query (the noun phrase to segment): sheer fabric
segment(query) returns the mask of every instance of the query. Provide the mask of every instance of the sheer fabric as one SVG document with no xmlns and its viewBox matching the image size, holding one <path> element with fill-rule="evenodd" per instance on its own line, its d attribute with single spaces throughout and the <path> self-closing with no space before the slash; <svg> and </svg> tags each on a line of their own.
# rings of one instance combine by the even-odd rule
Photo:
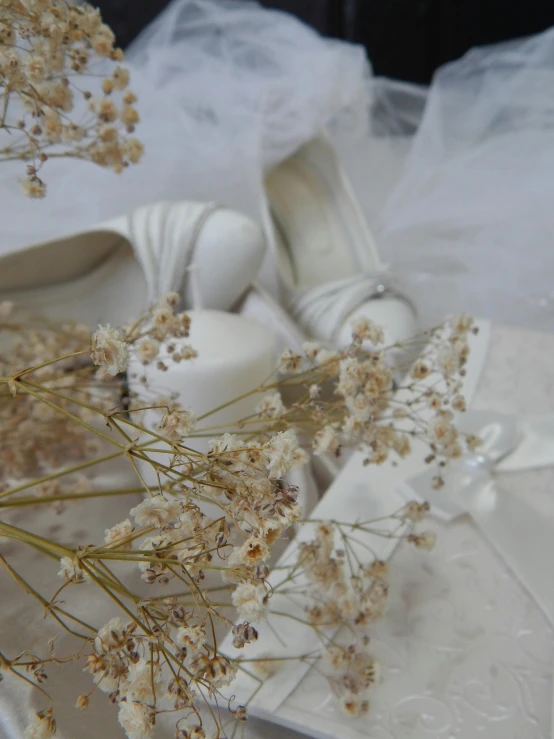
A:
<svg viewBox="0 0 554 739">
<path fill-rule="evenodd" d="M 42 201 L 29 201 L 19 192 L 18 181 L 25 171 L 21 162 L 0 164 L 0 195 L 3 207 L 3 236 L 0 253 L 81 230 L 140 206 L 164 199 L 188 199 L 219 202 L 253 216 L 259 216 L 262 171 L 281 160 L 310 138 L 335 114 L 368 95 L 370 70 L 363 47 L 325 39 L 287 13 L 262 9 L 257 3 L 238 0 L 175 0 L 133 44 L 126 55 L 131 71 L 131 89 L 136 92 L 141 120 L 136 133 L 146 147 L 142 162 L 117 175 L 85 162 L 51 159 L 43 169 L 49 195 Z"/>
<path fill-rule="evenodd" d="M 537 36 L 500 45 L 474 49 L 461 59 L 440 69 L 429 90 L 423 114 L 400 177 L 382 213 L 378 241 L 383 256 L 420 287 L 420 301 L 424 315 L 429 321 L 439 319 L 448 311 L 466 311 L 501 322 L 554 331 L 554 211 L 551 204 L 554 191 L 554 99 L 551 94 L 554 84 L 554 28 Z M 389 119 L 381 119 L 382 130 L 396 135 L 402 112 L 395 109 Z"/>
</svg>

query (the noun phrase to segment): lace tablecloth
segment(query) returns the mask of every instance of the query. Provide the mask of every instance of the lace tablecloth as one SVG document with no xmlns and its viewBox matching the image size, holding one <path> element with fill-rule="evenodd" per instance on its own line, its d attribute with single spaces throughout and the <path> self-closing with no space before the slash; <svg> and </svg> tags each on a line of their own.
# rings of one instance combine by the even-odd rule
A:
<svg viewBox="0 0 554 739">
<path fill-rule="evenodd" d="M 383 682 L 374 689 L 370 714 L 363 719 L 367 738 L 377 739 L 551 739 L 554 632 L 534 602 L 467 519 L 450 525 L 434 524 L 440 535 L 435 552 L 415 556 L 412 548 L 400 548 L 394 561 L 389 614 L 375 629 L 373 637 L 374 650 L 382 664 Z M 472 408 L 533 413 L 554 411 L 554 336 L 498 327 L 494 328 L 488 362 Z M 123 738 L 114 707 L 108 704 L 105 695 L 95 695 L 86 714 L 73 709 L 75 697 L 90 688 L 90 676 L 82 674 L 76 665 L 52 671 L 47 685 L 58 705 L 57 716 L 63 739 Z M 11 654 L 45 632 L 45 623 L 39 610 L 3 570 L 0 574 L 0 640 Z M 107 522 L 119 520 L 114 510 L 106 517 L 94 501 L 70 508 L 63 517 L 45 513 L 44 527 L 64 541 L 82 540 L 86 533 L 92 541 L 99 539 Z M 524 498 L 554 522 L 554 468 L 502 475 L 501 484 Z M 22 706 L 3 681 L 0 685 L 0 738 L 21 739 L 18 717 Z M 316 674 L 309 674 L 287 703 L 292 710 L 315 709 L 319 714 L 338 715 L 333 697 L 314 705 Z M 31 572 L 44 593 L 53 593 L 58 584 L 55 567 L 30 551 L 24 563 L 18 562 L 24 572 Z M 301 735 L 254 719 L 248 723 L 244 736 L 253 739 L 292 739 Z M 0 544 L 8 560 L 17 555 L 13 544 Z M 132 502 L 115 501 L 109 505 L 121 508 L 123 518 Z M 80 605 L 84 611 L 92 608 L 83 589 Z M 113 615 L 110 607 L 96 619 L 99 623 Z M 161 730 L 159 737 L 172 737 Z"/>
</svg>

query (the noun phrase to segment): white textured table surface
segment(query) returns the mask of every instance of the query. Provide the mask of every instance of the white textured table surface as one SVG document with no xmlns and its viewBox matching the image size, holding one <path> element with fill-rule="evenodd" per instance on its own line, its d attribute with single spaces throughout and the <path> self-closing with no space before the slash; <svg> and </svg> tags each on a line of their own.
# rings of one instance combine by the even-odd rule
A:
<svg viewBox="0 0 554 739">
<path fill-rule="evenodd" d="M 388 617 L 376 627 L 372 644 L 383 666 L 383 681 L 373 692 L 372 709 L 365 721 L 365 735 L 374 739 L 541 739 L 550 738 L 552 701 L 552 670 L 554 663 L 554 636 L 543 614 L 469 521 L 461 520 L 450 526 L 435 524 L 441 535 L 435 552 L 414 556 L 413 548 L 398 550 L 391 579 L 391 599 Z M 554 410 L 554 336 L 496 327 L 493 332 L 488 361 L 473 408 L 534 413 Z M 48 685 L 58 704 L 58 716 L 64 739 L 90 739 L 123 737 L 114 708 L 107 704 L 105 696 L 94 696 L 94 713 L 82 714 L 73 708 L 75 696 L 90 686 L 89 677 L 76 668 L 53 672 Z M 2 571 L 0 575 L 0 641 L 11 646 L 10 653 L 46 631 L 41 612 Z M 108 521 L 118 520 L 114 509 L 107 517 L 88 501 L 59 517 L 47 513 L 41 524 L 65 542 L 83 538 L 85 528 L 92 541 L 100 536 Z M 502 475 L 502 483 L 554 521 L 554 468 Z M 54 568 L 29 552 L 21 569 L 32 568 L 33 578 L 45 593 L 54 591 L 58 583 Z M 244 736 L 253 739 L 291 739 L 301 735 L 255 720 L 249 723 Z M 313 702 L 312 685 L 318 677 L 310 674 L 289 700 L 289 706 L 301 709 Z M 333 699 L 313 708 L 330 715 L 336 710 Z M 5 712 L 9 696 L 4 684 L 0 684 L 0 704 Z M 14 545 L 0 543 L 8 558 L 17 557 Z M 112 507 L 123 506 L 122 515 L 131 502 L 114 501 Z M 83 592 L 82 608 L 92 608 Z M 174 734 L 159 732 L 159 736 L 168 738 Z"/>
<path fill-rule="evenodd" d="M 461 519 L 450 525 L 434 524 L 440 535 L 435 552 L 414 556 L 413 548 L 400 548 L 394 560 L 391 577 L 391 598 L 388 616 L 374 629 L 373 648 L 383 666 L 383 682 L 373 692 L 372 709 L 364 721 L 367 739 L 547 739 L 552 735 L 552 678 L 554 663 L 554 634 L 542 612 L 468 519 Z M 487 365 L 472 407 L 503 412 L 538 413 L 554 410 L 554 336 L 496 326 L 493 330 Z M 554 468 L 521 473 L 505 473 L 499 478 L 502 486 L 521 496 L 552 520 L 554 532 Z M 315 684 L 323 678 L 311 673 L 288 701 L 288 706 L 338 716 L 336 704 L 332 698 L 317 706 L 313 702 Z M 253 721 L 248 737 L 276 739 L 301 735 Z"/>
</svg>

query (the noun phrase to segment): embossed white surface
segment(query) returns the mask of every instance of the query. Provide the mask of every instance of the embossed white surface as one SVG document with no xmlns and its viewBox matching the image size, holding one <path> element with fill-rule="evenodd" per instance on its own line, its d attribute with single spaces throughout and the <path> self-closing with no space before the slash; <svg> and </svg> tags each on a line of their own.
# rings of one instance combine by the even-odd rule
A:
<svg viewBox="0 0 554 739">
<path fill-rule="evenodd" d="M 373 690 L 371 710 L 367 717 L 348 723 L 362 737 L 381 739 L 472 739 L 481 736 L 490 739 L 542 739 L 550 736 L 553 648 L 553 633 L 540 612 L 497 557 L 478 536 L 470 522 L 465 521 L 437 528 L 441 534 L 438 547 L 432 555 L 414 555 L 412 548 L 404 547 L 397 553 L 391 579 L 391 600 L 388 616 L 374 629 L 373 650 L 382 664 L 383 682 Z M 332 717 L 342 721 L 338 704 L 330 694 L 323 678 L 312 671 L 285 705 L 297 713 L 315 712 L 322 722 Z"/>
<path fill-rule="evenodd" d="M 340 726 L 340 739 L 363 737 L 374 739 L 550 739 L 552 730 L 552 676 L 554 664 L 554 633 L 536 604 L 467 518 L 449 524 L 433 523 L 440 536 L 434 553 L 414 553 L 412 548 L 400 547 L 392 566 L 389 615 L 374 628 L 373 648 L 382 665 L 383 681 L 373 690 L 370 714 L 354 722 L 345 720 L 325 681 L 313 669 L 283 705 L 289 719 L 317 736 L 338 736 L 336 726 Z M 506 412 L 540 413 L 554 410 L 554 336 L 496 326 L 493 330 L 487 365 L 471 407 Z M 499 474 L 499 483 L 527 501 L 544 515 L 554 516 L 554 469 Z M 292 739 L 296 732 L 252 720 L 247 737 L 263 739 Z"/>
<path fill-rule="evenodd" d="M 355 737 L 378 739 L 551 739 L 552 673 L 554 662 L 554 637 L 538 607 L 468 521 L 462 520 L 448 526 L 436 523 L 440 535 L 436 551 L 415 556 L 413 549 L 399 549 L 391 579 L 391 599 L 388 617 L 375 628 L 373 644 L 383 667 L 383 682 L 374 689 L 370 714 L 359 723 L 349 722 Z M 489 359 L 472 407 L 507 412 L 537 413 L 554 410 L 554 336 L 496 327 L 493 331 Z M 123 738 L 114 707 L 108 705 L 104 695 L 93 695 L 93 713 L 87 715 L 74 710 L 75 695 L 90 688 L 90 678 L 74 666 L 53 673 L 48 686 L 58 705 L 58 718 L 63 739 Z M 15 649 L 44 633 L 52 634 L 40 611 L 3 572 L 0 576 L 0 639 Z M 105 517 L 94 502 L 86 501 L 62 518 L 48 513 L 40 524 L 66 542 L 83 540 L 85 520 L 91 541 L 100 537 L 108 520 L 124 518 L 132 500 L 112 502 L 112 512 Z M 326 685 L 311 673 L 285 703 L 289 715 L 311 726 L 329 727 L 332 715 L 344 722 Z M 542 513 L 551 516 L 554 506 L 554 469 L 544 469 L 521 473 L 511 472 L 498 476 L 501 485 L 522 496 Z M 49 593 L 57 586 L 56 567 L 29 552 L 19 559 L 15 545 L 2 544 L 6 554 Z M 244 739 L 291 739 L 302 736 L 293 731 L 254 719 L 245 726 Z M 98 621 L 114 615 L 110 604 L 94 604 Z M 159 731 L 159 739 L 172 739 L 175 730 Z M 343 731 L 332 733 L 333 739 L 347 739 L 346 722 Z M 81 608 L 93 608 L 83 590 Z M 16 524 L 28 525 L 22 512 Z M 0 697 L 10 700 L 6 687 Z M 19 698 L 10 708 L 21 707 Z"/>
</svg>

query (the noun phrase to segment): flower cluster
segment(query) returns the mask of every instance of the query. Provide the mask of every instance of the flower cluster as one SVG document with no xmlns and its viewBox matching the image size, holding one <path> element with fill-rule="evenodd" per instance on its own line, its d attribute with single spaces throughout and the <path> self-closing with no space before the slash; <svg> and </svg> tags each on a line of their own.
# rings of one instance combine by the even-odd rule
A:
<svg viewBox="0 0 554 739">
<path fill-rule="evenodd" d="M 364 627 L 383 617 L 386 607 L 388 588 L 385 577 L 387 573 L 386 564 L 377 561 L 366 567 L 361 567 L 354 578 L 349 570 L 345 549 L 336 549 L 335 544 L 336 526 L 322 522 L 318 527 L 313 542 L 301 544 L 299 561 L 308 582 L 317 596 L 315 605 L 309 608 L 308 616 L 313 625 L 334 625 L 347 624 L 356 628 Z"/>
<path fill-rule="evenodd" d="M 412 502 L 385 521 L 360 523 L 310 522 L 314 537 L 297 545 L 297 556 L 278 570 L 284 577 L 276 584 L 270 571 L 276 546 L 294 526 L 304 526 L 296 487 L 289 483 L 289 474 L 309 461 L 309 454 L 338 456 L 345 445 L 364 448 L 368 464 L 383 462 L 389 454 L 407 455 L 415 428 L 430 447 L 429 458 L 442 462 L 454 456 L 454 445 L 463 445 L 453 425 L 453 411 L 463 410 L 460 382 L 467 356 L 465 343 L 472 322 L 463 317 L 427 336 L 420 360 L 400 385 L 393 377 L 379 329 L 366 320 L 356 323 L 351 347 L 335 352 L 310 342 L 301 355 L 288 350 L 280 360 L 284 376 L 252 389 L 252 396 L 264 392 L 253 415 L 236 421 L 236 433 L 224 433 L 197 446 L 195 436 L 207 436 L 204 417 L 179 406 L 178 399 L 127 397 L 123 373 L 152 362 L 161 370 L 195 355 L 174 346 L 189 335 L 189 317 L 178 311 L 178 295 L 165 295 L 137 321 L 119 328 L 99 327 L 91 337 L 83 328 L 44 326 L 29 336 L 16 321 L 4 325 L 21 339 L 16 352 L 3 355 L 2 412 L 14 431 L 14 449 L 24 448 L 20 470 L 5 450 L 8 472 L 1 495 L 17 506 L 28 483 L 13 485 L 13 478 L 40 475 L 58 460 L 75 462 L 69 475 L 44 476 L 32 501 L 62 507 L 66 498 L 94 495 L 94 478 L 83 480 L 81 468 L 94 469 L 84 442 L 116 447 L 112 455 L 130 460 L 145 498 L 129 506 L 129 513 L 106 529 L 102 542 L 74 547 L 40 538 L 40 548 L 59 559 L 59 588 L 51 600 L 35 593 L 61 626 L 80 636 L 71 626 L 88 629 L 76 659 L 85 659 L 93 691 L 106 692 L 129 739 L 147 739 L 153 735 L 160 715 L 176 712 L 176 738 L 204 737 L 209 732 L 202 706 L 206 704 L 221 736 L 225 720 L 244 722 L 247 708 L 231 705 L 227 720 L 212 707 L 229 702 L 225 694 L 272 615 L 272 600 L 290 591 L 303 598 L 305 624 L 324 637 L 319 656 L 330 683 L 346 714 L 355 718 L 369 709 L 369 692 L 378 678 L 378 666 L 370 651 L 367 631 L 387 612 L 389 562 L 362 555 L 358 543 L 369 535 L 400 539 L 420 550 L 433 549 L 436 534 L 415 529 L 428 513 L 426 504 Z M 70 615 L 62 591 L 97 588 L 122 606 L 106 624 L 92 625 Z M 28 428 L 20 439 L 18 408 L 37 419 L 44 413 L 43 435 L 55 429 L 58 443 L 20 445 L 32 437 Z M 30 737 L 53 736 L 56 727 L 50 707 L 32 720 Z M 19 659 L 33 670 L 33 682 L 40 683 L 47 664 L 65 661 L 52 653 L 50 657 Z M 270 674 L 279 657 L 272 654 L 251 663 L 254 674 Z M 221 627 L 244 658 L 225 657 L 218 642 Z M 140 576 L 132 588 L 111 567 L 125 564 Z M 0 534 L 21 540 L 22 532 L 0 521 Z M 343 628 L 355 636 L 351 644 L 327 635 Z M 145 407 L 159 414 L 151 425 L 141 423 Z M 86 711 L 91 693 L 77 698 L 77 708 Z M 144 465 L 150 465 L 155 484 L 145 482 Z M 33 543 L 33 533 L 23 532 L 26 541 Z"/>
<path fill-rule="evenodd" d="M 462 439 L 454 426 L 455 412 L 465 411 L 465 401 L 461 392 L 461 383 L 468 354 L 468 334 L 475 330 L 472 319 L 465 315 L 455 317 L 445 324 L 421 336 L 421 356 L 400 381 L 390 359 L 393 348 L 383 347 L 384 336 L 381 329 L 367 318 L 357 319 L 352 328 L 352 344 L 342 351 L 332 351 L 313 342 L 306 343 L 302 354 L 286 349 L 280 357 L 279 368 L 285 379 L 268 387 L 271 391 L 257 405 L 258 425 L 276 431 L 293 427 L 311 435 L 313 454 L 340 456 L 343 446 L 358 446 L 366 450 L 366 464 L 382 464 L 392 455 L 402 458 L 410 453 L 413 438 L 422 439 L 430 448 L 428 462 L 437 462 L 439 467 L 449 460 L 460 456 L 466 444 L 472 447 L 477 441 L 471 438 Z M 249 421 L 249 426 L 254 429 L 254 421 Z"/>
<path fill-rule="evenodd" d="M 28 3 L 17 0 L 3 0 L 0 11 L 0 128 L 7 134 L 6 145 L 0 148 L 0 160 L 19 159 L 28 162 L 23 188 L 28 197 L 43 198 L 47 188 L 39 175 L 44 163 L 51 157 L 69 156 L 90 161 L 118 172 L 127 166 L 138 162 L 143 152 L 142 143 L 132 135 L 139 119 L 135 96 L 128 88 L 129 72 L 119 65 L 123 57 L 121 50 L 114 47 L 115 37 L 110 28 L 102 22 L 99 11 L 87 4 L 74 5 L 62 0 L 34 0 Z M 101 79 L 101 87 L 94 92 L 79 83 L 88 76 Z"/>
<path fill-rule="evenodd" d="M 85 347 L 91 336 L 87 327 L 72 323 L 58 325 L 44 320 L 30 321 L 28 317 L 18 315 L 17 310 L 4 304 L 3 316 L 0 320 L 0 333 L 4 347 L 0 354 L 0 375 L 14 378 L 10 384 L 0 387 L 0 427 L 4 431 L 0 450 L 0 489 L 16 480 L 27 479 L 37 499 L 53 500 L 61 513 L 63 496 L 85 492 L 90 485 L 85 475 L 69 474 L 35 484 L 33 480 L 98 455 L 102 449 L 101 439 L 93 437 L 85 425 L 94 420 L 100 409 L 107 409 L 119 402 L 122 390 L 120 382 L 108 385 L 95 381 Z"/>
<path fill-rule="evenodd" d="M 185 345 L 178 352 L 172 340 L 189 337 L 190 319 L 187 313 L 178 311 L 180 297 L 178 293 L 168 291 L 136 321 L 119 329 L 101 325 L 92 335 L 90 354 L 94 364 L 100 367 L 99 376 L 103 378 L 125 372 L 131 354 L 145 366 L 156 361 L 157 369 L 167 370 L 169 362 L 177 363 L 196 357 L 196 352 L 190 347 Z M 165 420 L 168 434 L 170 425 L 174 433 L 182 421 L 178 423 L 176 415 Z"/>
<path fill-rule="evenodd" d="M 104 367 L 108 375 L 114 376 L 125 371 L 129 357 L 128 348 L 126 342 L 121 339 L 119 330 L 112 328 L 108 325 L 104 327 L 99 325 L 98 330 L 93 333 L 91 339 L 91 357 L 94 364 Z"/>
<path fill-rule="evenodd" d="M 264 619 L 271 595 L 266 580 L 271 549 L 281 534 L 301 516 L 295 489 L 283 486 L 280 477 L 307 459 L 291 429 L 264 440 L 245 442 L 230 433 L 212 441 L 206 456 L 181 446 L 180 434 L 172 435 L 175 457 L 187 461 L 187 475 L 180 476 L 173 493 L 155 493 L 131 509 L 129 518 L 106 530 L 104 545 L 80 552 L 77 557 L 62 557 L 59 575 L 65 586 L 76 584 L 93 585 L 101 574 L 98 568 L 99 557 L 127 556 L 135 562 L 146 586 L 174 584 L 186 586 L 182 596 L 165 598 L 143 596 L 134 623 L 116 617 L 96 632 L 85 669 L 93 675 L 95 685 L 119 706 L 119 720 L 130 739 L 151 736 L 158 712 L 176 711 L 196 714 L 204 696 L 217 696 L 234 678 L 238 665 L 217 652 L 213 627 L 214 618 L 232 627 L 234 645 L 241 649 L 259 637 L 252 623 Z M 220 573 L 229 596 L 229 607 L 235 607 L 239 618 L 236 623 L 223 616 L 222 608 L 214 605 L 204 583 L 216 572 Z M 218 514 L 210 516 L 193 500 L 201 500 L 216 507 Z M 246 714 L 237 707 L 234 718 L 243 720 Z M 194 724 L 201 732 L 202 720 L 198 712 Z"/>
<path fill-rule="evenodd" d="M 421 551 L 434 548 L 435 533 L 415 529 L 429 511 L 425 504 L 411 502 L 387 520 L 361 523 L 311 522 L 315 538 L 299 544 L 292 561 L 279 567 L 280 583 L 269 577 L 275 548 L 293 526 L 303 526 L 297 488 L 289 483 L 289 474 L 309 461 L 309 454 L 339 456 L 346 445 L 364 449 L 367 464 L 383 464 L 391 455 L 406 456 L 415 437 L 428 444 L 427 462 L 437 464 L 436 488 L 442 484 L 441 467 L 479 440 L 459 437 L 454 415 L 466 408 L 460 385 L 468 355 L 468 333 L 475 330 L 471 319 L 463 315 L 421 337 L 421 357 L 400 382 L 391 368 L 383 330 L 365 317 L 353 322 L 351 345 L 340 352 L 309 341 L 300 353 L 288 349 L 280 356 L 278 376 L 242 396 L 264 394 L 252 415 L 235 421 L 233 434 L 201 426 L 206 417 L 180 405 L 178 397 L 148 399 L 130 391 L 126 382 L 152 363 L 160 372 L 197 356 L 194 348 L 181 342 L 189 336 L 190 318 L 178 309 L 180 296 L 170 292 L 134 322 L 122 327 L 100 326 L 93 332 L 72 323 L 57 325 L 25 315 L 20 321 L 9 303 L 0 303 L 0 330 L 16 340 L 0 344 L 0 511 L 0 535 L 58 560 L 58 588 L 47 598 L 0 553 L 0 564 L 62 629 L 82 643 L 76 652 L 61 658 L 51 638 L 46 655 L 25 651 L 11 660 L 0 651 L 0 681 L 6 672 L 35 686 L 44 700 L 48 666 L 79 660 L 92 679 L 90 693 L 77 696 L 76 708 L 85 711 L 94 690 L 107 694 L 129 739 L 150 739 L 161 715 L 176 712 L 175 739 L 205 739 L 212 727 L 216 736 L 235 735 L 247 717 L 246 705 L 233 705 L 231 684 L 244 662 L 221 653 L 218 628 L 229 632 L 233 647 L 246 655 L 271 617 L 273 597 L 303 597 L 305 622 L 323 640 L 318 659 L 347 716 L 356 718 L 369 710 L 369 693 L 379 674 L 366 631 L 387 609 L 389 563 L 368 555 L 359 538 L 378 536 L 403 540 Z M 0 159 L 27 162 L 23 191 L 33 199 L 45 196 L 42 167 L 52 157 L 77 157 L 120 172 L 141 158 L 143 146 L 133 135 L 139 116 L 114 35 L 92 6 L 60 0 L 2 0 L 0 11 L 0 132 Z M 61 526 L 42 536 L 9 523 L 26 506 L 48 506 L 62 515 L 68 500 L 138 493 L 144 496 L 104 532 L 103 542 L 74 545 L 50 539 Z M 67 593 L 79 588 L 106 596 L 120 610 L 103 625 L 87 623 L 93 614 L 73 614 Z M 129 463 L 138 487 L 110 491 L 97 484 L 106 464 L 118 458 Z M 52 704 L 33 715 L 24 739 L 49 739 L 57 733 Z M 262 679 L 270 678 L 280 657 L 259 655 L 249 666 Z M 221 434 L 201 448 L 191 440 L 214 430 Z M 126 565 L 141 580 L 123 577 L 115 567 Z M 142 423 L 150 410 L 159 415 L 157 424 Z M 142 472 L 148 465 L 156 483 L 148 484 Z M 351 644 L 340 639 L 345 628 L 355 638 Z M 146 376 L 138 384 L 150 393 Z M 229 706 L 225 719 L 217 706 Z"/>
<path fill-rule="evenodd" d="M 65 510 L 65 502 L 89 491 L 92 484 L 86 473 L 88 462 L 112 450 L 102 434 L 91 433 L 91 424 L 99 426 L 104 413 L 126 409 L 130 403 L 124 375 L 130 356 L 143 357 L 145 343 L 149 345 L 149 361 L 156 361 L 159 368 L 166 368 L 170 362 L 177 362 L 194 357 L 196 353 L 186 347 L 180 352 L 172 351 L 171 340 L 188 336 L 190 320 L 187 314 L 177 310 L 179 295 L 169 292 L 132 324 L 119 328 L 101 326 L 91 335 L 87 327 L 74 323 L 57 323 L 27 314 L 24 307 L 5 302 L 0 305 L 0 333 L 3 348 L 0 352 L 0 375 L 14 378 L 0 387 L 0 426 L 6 435 L 0 447 L 0 488 L 7 488 L 17 480 L 28 479 L 28 483 L 19 487 L 23 493 L 29 490 L 37 501 L 50 502 L 60 514 Z M 159 432 L 169 439 L 179 439 L 191 432 L 194 426 L 194 413 L 173 403 L 160 420 Z M 52 480 L 41 479 L 48 473 L 57 473 Z M 75 471 L 60 474 L 61 470 L 71 468 Z"/>
<path fill-rule="evenodd" d="M 357 718 L 369 710 L 369 691 L 379 680 L 379 667 L 369 648 L 368 628 L 385 615 L 389 590 L 389 561 L 367 558 L 367 548 L 359 548 L 360 539 L 370 540 L 372 536 L 400 539 L 421 549 L 432 549 L 436 535 L 431 531 L 415 532 L 415 526 L 424 520 L 429 510 L 429 505 L 412 501 L 387 520 L 388 530 L 376 527 L 376 522 L 349 524 L 334 522 L 320 522 L 316 525 L 313 539 L 300 544 L 298 556 L 291 569 L 293 582 L 301 578 L 307 619 L 321 635 L 321 629 L 339 628 L 334 638 L 323 640 L 320 672 L 327 675 L 331 687 L 339 699 L 344 712 L 351 718 Z M 290 578 L 284 578 L 283 583 L 290 588 Z M 345 642 L 345 638 L 354 634 L 354 640 Z M 282 585 L 274 589 L 277 594 Z"/>
<path fill-rule="evenodd" d="M 109 694 L 111 701 L 119 705 L 119 720 L 130 739 L 143 739 L 151 735 L 155 725 L 156 715 L 159 711 L 192 709 L 198 696 L 195 690 L 196 682 L 200 688 L 209 684 L 215 692 L 232 680 L 234 673 L 231 663 L 223 657 L 211 653 L 205 642 L 203 629 L 197 626 L 181 625 L 174 629 L 165 624 L 157 630 L 155 640 L 151 635 L 140 633 L 135 622 L 125 622 L 116 616 L 99 630 L 94 642 L 94 651 L 89 655 L 85 669 L 91 673 L 99 689 Z M 180 676 L 169 670 L 165 671 L 162 666 L 168 666 L 166 649 L 171 649 L 173 658 L 184 666 L 187 672 Z M 179 614 L 173 613 L 175 619 L 184 623 Z"/>
<path fill-rule="evenodd" d="M 433 332 L 428 343 L 411 369 L 406 389 L 411 393 L 409 413 L 422 419 L 423 430 L 422 437 L 429 443 L 430 453 L 426 459 L 427 464 L 436 463 L 438 472 L 433 481 L 433 487 L 440 488 L 444 483 L 440 469 L 450 460 L 459 458 L 468 449 L 473 450 L 481 444 L 479 439 L 471 435 L 461 436 L 456 427 L 455 421 L 456 413 L 466 411 L 466 403 L 462 393 L 462 382 L 469 353 L 468 335 L 479 332 L 472 318 L 466 315 L 457 315 Z M 412 425 L 412 434 L 416 433 Z"/>
<path fill-rule="evenodd" d="M 147 739 L 152 736 L 158 713 L 177 712 L 194 719 L 192 727 L 181 728 L 179 736 L 189 736 L 186 731 L 196 730 L 198 738 L 204 736 L 201 717 L 197 709 L 205 695 L 218 696 L 221 690 L 230 684 L 236 675 L 236 665 L 215 650 L 207 638 L 204 624 L 199 623 L 182 608 L 169 599 L 154 608 L 144 608 L 143 612 L 149 616 L 153 628 L 149 628 L 147 619 L 139 625 L 114 617 L 98 631 L 84 669 L 90 673 L 98 689 L 108 694 L 110 701 L 118 705 L 119 721 L 130 739 Z"/>
<path fill-rule="evenodd" d="M 130 511 L 136 526 L 155 530 L 140 541 L 141 559 L 138 564 L 144 582 L 164 584 L 175 578 L 184 577 L 201 583 L 215 556 L 220 560 L 220 568 L 227 564 L 230 579 L 243 582 L 247 588 L 234 597 L 244 611 L 252 612 L 248 588 L 259 581 L 259 569 L 269 558 L 273 544 L 289 526 L 300 518 L 296 489 L 282 486 L 280 478 L 290 470 L 306 461 L 306 454 L 299 448 L 293 431 L 279 433 L 269 441 L 243 442 L 229 433 L 211 442 L 208 454 L 203 455 L 174 442 L 174 459 L 187 462 L 187 475 L 179 476 L 174 489 L 176 497 L 168 497 L 161 493 L 151 496 Z M 129 522 L 125 521 L 107 532 L 107 538 L 119 547 L 120 536 L 130 535 Z M 218 515 L 214 518 L 208 517 L 192 499 L 201 499 L 217 507 Z M 170 461 L 169 467 L 174 470 L 177 466 Z M 245 615 L 245 620 L 255 620 L 250 616 Z M 133 538 L 141 536 L 138 530 Z"/>
<path fill-rule="evenodd" d="M 298 566 L 306 579 L 307 587 L 313 595 L 314 604 L 307 608 L 308 619 L 316 626 L 333 626 L 346 625 L 355 630 L 363 630 L 383 616 L 386 610 L 388 591 L 387 577 L 389 568 L 387 562 L 376 560 L 365 563 L 360 562 L 359 556 L 351 547 L 348 536 L 360 532 L 368 536 L 373 532 L 370 524 L 354 524 L 350 525 L 322 522 L 317 525 L 314 539 L 299 545 Z M 431 550 L 435 542 L 435 535 L 433 531 L 413 532 L 413 524 L 423 519 L 428 509 L 428 505 L 412 502 L 398 513 L 390 517 L 390 522 L 397 524 L 387 536 L 391 538 L 402 538 L 417 548 Z M 353 571 L 352 561 L 360 565 Z M 337 546 L 337 541 L 341 542 L 341 546 Z"/>
<path fill-rule="evenodd" d="M 346 715 L 352 718 L 357 718 L 367 712 L 370 706 L 369 697 L 370 689 L 379 681 L 379 666 L 369 649 L 369 637 L 361 638 L 360 643 L 353 643 L 345 646 L 334 644 L 330 645 L 325 651 L 324 658 L 331 670 L 330 683 L 339 695 L 341 706 Z"/>
</svg>

